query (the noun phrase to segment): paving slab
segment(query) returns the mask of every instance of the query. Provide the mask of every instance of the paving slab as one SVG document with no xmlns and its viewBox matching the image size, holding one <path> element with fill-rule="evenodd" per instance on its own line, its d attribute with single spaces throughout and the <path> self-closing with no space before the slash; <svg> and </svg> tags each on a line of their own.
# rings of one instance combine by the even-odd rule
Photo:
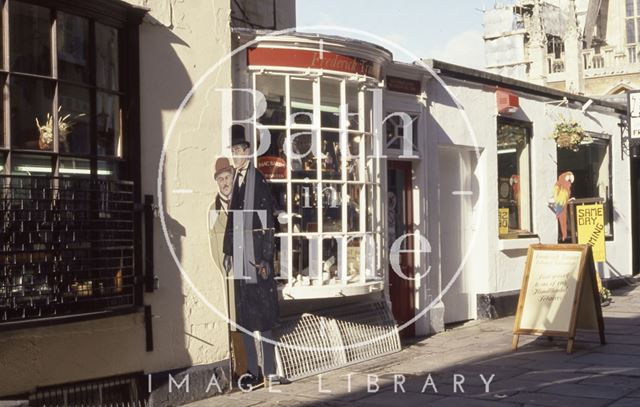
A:
<svg viewBox="0 0 640 407">
<path fill-rule="evenodd" d="M 605 406 L 611 403 L 611 400 L 603 399 L 575 397 L 553 394 L 547 394 L 538 392 L 534 393 L 527 393 L 523 392 L 504 399 L 504 401 L 516 404 L 531 405 L 554 407 L 566 407 L 570 406 L 591 407 L 600 407 Z"/>
<path fill-rule="evenodd" d="M 429 405 L 475 407 L 536 406 L 561 407 L 570 406 L 589 407 L 612 406 L 617 407 L 640 406 L 640 287 L 625 290 L 623 297 L 614 291 L 614 304 L 604 309 L 607 345 L 601 345 L 597 334 L 581 330 L 577 335 L 574 353 L 566 354 L 566 340 L 558 337 L 549 342 L 545 337 L 521 336 L 519 350 L 514 352 L 511 348 L 513 317 L 489 321 L 475 321 L 449 330 L 443 333 L 407 344 L 401 352 L 350 366 L 296 381 L 290 385 L 274 387 L 275 393 L 262 389 L 249 393 L 236 392 L 193 403 L 190 407 L 211 406 L 334 406 L 394 406 L 405 407 Z M 464 375 L 463 393 L 454 390 L 454 382 L 460 379 L 454 375 Z M 437 391 L 428 385 L 422 393 L 429 373 Z M 369 376 L 374 377 L 377 385 L 371 390 L 367 382 Z M 487 391 L 480 374 L 487 379 L 494 375 Z M 400 389 L 396 384 L 396 374 L 403 383 Z M 351 374 L 351 388 L 347 385 Z"/>
<path fill-rule="evenodd" d="M 540 392 L 549 393 L 567 396 L 584 397 L 614 400 L 618 399 L 631 392 L 629 389 L 623 388 L 617 386 L 595 385 L 587 385 L 568 383 L 564 383 L 562 384 L 555 384 L 541 389 Z"/>
</svg>

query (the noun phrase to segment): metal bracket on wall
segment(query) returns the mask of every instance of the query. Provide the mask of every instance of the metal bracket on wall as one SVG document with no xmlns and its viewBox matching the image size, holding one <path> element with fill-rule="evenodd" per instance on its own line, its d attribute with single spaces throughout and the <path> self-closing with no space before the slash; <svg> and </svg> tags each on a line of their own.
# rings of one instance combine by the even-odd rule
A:
<svg viewBox="0 0 640 407">
<path fill-rule="evenodd" d="M 153 315 L 152 314 L 152 309 L 150 305 L 145 305 L 144 310 L 145 335 L 146 341 L 146 351 L 151 353 L 154 349 L 153 337 L 152 322 Z"/>
<path fill-rule="evenodd" d="M 153 292 L 158 286 L 158 281 L 154 271 L 154 251 L 153 238 L 154 234 L 153 227 L 155 206 L 153 195 L 145 195 L 144 200 L 144 262 L 145 292 Z"/>
</svg>

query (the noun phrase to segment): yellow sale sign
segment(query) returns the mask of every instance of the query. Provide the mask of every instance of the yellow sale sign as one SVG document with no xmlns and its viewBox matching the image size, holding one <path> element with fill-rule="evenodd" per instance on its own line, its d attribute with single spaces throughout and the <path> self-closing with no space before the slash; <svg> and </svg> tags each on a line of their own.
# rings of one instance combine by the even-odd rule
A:
<svg viewBox="0 0 640 407">
<path fill-rule="evenodd" d="M 602 204 L 592 204 L 590 205 L 576 205 L 576 212 L 578 239 L 578 244 L 589 244 L 592 248 L 593 256 L 595 262 L 602 262 L 606 261 L 605 242 L 604 213 L 604 209 Z"/>
</svg>

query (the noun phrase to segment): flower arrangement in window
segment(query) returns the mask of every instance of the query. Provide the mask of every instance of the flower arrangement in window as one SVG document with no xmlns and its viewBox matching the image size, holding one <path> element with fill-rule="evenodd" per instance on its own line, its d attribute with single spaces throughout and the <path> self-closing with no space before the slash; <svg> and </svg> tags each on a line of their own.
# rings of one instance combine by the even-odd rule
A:
<svg viewBox="0 0 640 407">
<path fill-rule="evenodd" d="M 572 151 L 578 151 L 581 144 L 590 144 L 593 140 L 576 121 L 563 118 L 561 118 L 555 125 L 551 138 L 555 140 L 558 148 L 568 149 Z"/>
<path fill-rule="evenodd" d="M 35 119 L 36 125 L 40 133 L 38 143 L 39 150 L 52 150 L 53 146 L 53 116 L 47 112 L 46 122 L 41 125 L 37 117 Z M 71 131 L 76 119 L 77 119 L 86 115 L 83 113 L 73 117 L 69 114 L 63 116 L 59 115 L 58 122 L 58 128 L 59 142 L 67 146 L 68 151 L 68 140 L 67 138 Z M 62 106 L 60 106 L 57 113 L 60 113 Z"/>
</svg>

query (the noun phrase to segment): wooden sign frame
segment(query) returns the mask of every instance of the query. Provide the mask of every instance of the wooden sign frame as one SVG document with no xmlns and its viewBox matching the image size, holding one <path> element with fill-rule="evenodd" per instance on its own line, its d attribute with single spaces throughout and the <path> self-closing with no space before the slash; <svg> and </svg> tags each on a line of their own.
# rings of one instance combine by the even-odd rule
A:
<svg viewBox="0 0 640 407">
<path fill-rule="evenodd" d="M 597 289 L 596 274 L 590 245 L 570 244 L 560 244 L 552 245 L 536 244 L 529 246 L 526 264 L 518 304 L 515 321 L 512 344 L 513 350 L 517 350 L 520 335 L 540 335 L 552 337 L 564 337 L 568 338 L 567 349 L 567 354 L 572 352 L 577 329 L 593 329 L 599 332 L 601 344 L 605 345 L 604 323 L 600 301 L 600 296 Z M 528 312 L 525 307 L 530 308 L 536 306 L 529 303 L 534 300 L 527 301 L 527 294 L 529 286 L 533 259 L 535 251 L 566 252 L 580 252 L 579 268 L 575 283 L 574 298 L 570 299 L 571 310 L 566 329 L 558 329 L 550 330 L 543 327 L 527 328 L 522 328 L 523 313 Z M 548 317 L 544 321 L 549 322 Z"/>
</svg>

